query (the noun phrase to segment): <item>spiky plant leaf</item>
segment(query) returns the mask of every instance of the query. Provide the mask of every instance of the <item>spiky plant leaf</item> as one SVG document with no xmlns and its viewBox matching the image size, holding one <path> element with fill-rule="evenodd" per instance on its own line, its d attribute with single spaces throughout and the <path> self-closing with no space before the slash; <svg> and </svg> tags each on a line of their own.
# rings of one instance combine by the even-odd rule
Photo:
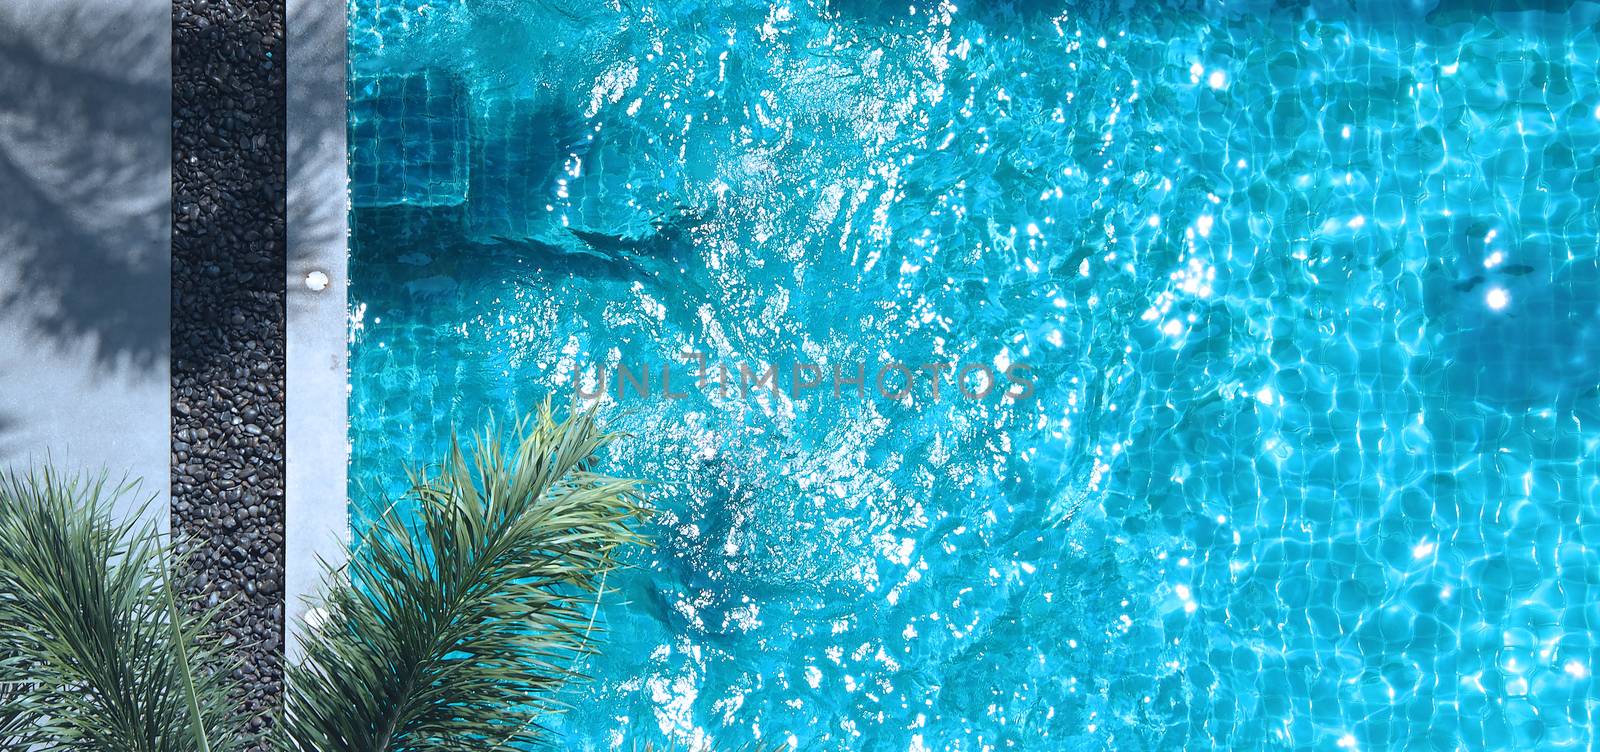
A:
<svg viewBox="0 0 1600 752">
<path fill-rule="evenodd" d="M 175 607 L 188 602 L 169 588 L 163 540 L 153 526 L 134 516 L 121 522 L 111 522 L 112 504 L 131 490 L 128 486 L 108 487 L 103 477 L 89 482 L 47 469 L 26 474 L 0 473 L 0 657 L 17 712 L 8 729 L 10 748 L 46 750 L 100 750 L 120 752 L 224 752 L 243 748 L 238 711 L 230 702 L 224 674 L 229 665 L 200 632 L 204 620 L 178 618 Z"/>
<path fill-rule="evenodd" d="M 34 686 L 26 671 L 26 663 L 17 656 L 0 651 L 0 750 L 27 749 L 37 733 L 34 729 L 36 714 L 29 704 Z"/>
<path fill-rule="evenodd" d="M 644 542 L 635 527 L 646 514 L 639 482 L 595 473 L 596 454 L 614 438 L 600 430 L 591 411 L 557 422 L 548 405 L 517 426 L 509 453 L 491 429 L 479 436 L 468 455 L 456 441 L 437 472 L 413 475 L 412 508 L 402 515 L 389 511 L 369 527 L 340 577 L 331 575 L 321 619 L 310 627 L 301 664 L 290 667 L 285 724 L 291 747 L 302 752 L 367 752 L 526 748 L 549 742 L 539 720 L 552 710 L 554 690 L 574 676 L 574 659 L 590 649 L 590 616 L 605 573 L 616 566 L 619 549 Z"/>
</svg>

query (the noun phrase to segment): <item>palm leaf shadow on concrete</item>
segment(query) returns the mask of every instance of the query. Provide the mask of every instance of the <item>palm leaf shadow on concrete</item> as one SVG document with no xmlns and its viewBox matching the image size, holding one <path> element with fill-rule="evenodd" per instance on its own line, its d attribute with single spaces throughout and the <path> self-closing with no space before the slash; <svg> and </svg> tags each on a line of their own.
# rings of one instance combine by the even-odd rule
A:
<svg viewBox="0 0 1600 752">
<path fill-rule="evenodd" d="M 346 163 L 344 134 L 345 66 L 345 30 L 344 5 L 335 3 L 289 2 L 289 27 L 295 30 L 288 49 L 292 78 L 286 89 L 287 110 L 293 124 L 289 130 L 288 155 L 289 168 L 287 232 L 292 276 L 299 278 L 310 267 L 326 267 L 337 260 L 330 255 L 335 246 L 342 253 L 346 229 L 345 200 Z M 290 279 L 291 306 L 302 287 Z"/>
<path fill-rule="evenodd" d="M 0 411 L 0 458 L 4 458 L 12 448 L 8 439 L 8 434 L 12 432 L 15 427 L 15 421 L 11 417 Z M 0 378 L 4 378 L 1 374 Z"/>
<path fill-rule="evenodd" d="M 170 135 L 167 38 L 166 4 L 93 2 L 50 5 L 25 3 L 0 6 L 0 190 L 9 197 L 0 215 L 0 338 L 73 353 L 87 352 L 97 375 L 108 376 L 122 371 L 149 372 L 165 361 L 169 345 L 169 257 Z"/>
</svg>

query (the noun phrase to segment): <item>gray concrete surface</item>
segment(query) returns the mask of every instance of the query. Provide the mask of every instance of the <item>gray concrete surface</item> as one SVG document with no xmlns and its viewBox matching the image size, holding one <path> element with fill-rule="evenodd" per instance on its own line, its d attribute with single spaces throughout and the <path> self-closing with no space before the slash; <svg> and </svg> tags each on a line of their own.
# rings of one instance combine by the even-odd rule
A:
<svg viewBox="0 0 1600 752">
<path fill-rule="evenodd" d="M 286 565 L 288 651 L 295 655 L 298 623 L 321 580 L 323 562 L 336 566 L 344 562 L 349 536 L 346 484 L 347 470 L 347 202 L 345 156 L 345 7 L 341 0 L 287 0 L 288 199 L 289 289 L 288 295 Z M 326 275 L 326 287 L 318 291 L 306 283 L 316 274 Z"/>
<path fill-rule="evenodd" d="M 170 311 L 170 5 L 168 0 L 11 0 L 0 4 L 0 298 L 0 466 L 17 467 L 49 461 L 61 467 L 141 478 L 141 501 L 156 501 L 150 517 L 165 526 L 170 456 L 168 350 Z"/>
</svg>

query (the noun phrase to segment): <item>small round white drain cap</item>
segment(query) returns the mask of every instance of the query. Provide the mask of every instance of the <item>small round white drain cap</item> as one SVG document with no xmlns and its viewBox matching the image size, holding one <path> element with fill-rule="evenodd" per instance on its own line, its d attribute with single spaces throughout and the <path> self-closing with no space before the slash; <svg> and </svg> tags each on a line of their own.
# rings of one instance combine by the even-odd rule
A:
<svg viewBox="0 0 1600 752">
<path fill-rule="evenodd" d="M 330 279 L 328 275 L 321 271 L 312 271 L 305 276 L 305 283 L 306 287 L 314 291 L 321 291 L 327 288 L 330 283 Z"/>
</svg>

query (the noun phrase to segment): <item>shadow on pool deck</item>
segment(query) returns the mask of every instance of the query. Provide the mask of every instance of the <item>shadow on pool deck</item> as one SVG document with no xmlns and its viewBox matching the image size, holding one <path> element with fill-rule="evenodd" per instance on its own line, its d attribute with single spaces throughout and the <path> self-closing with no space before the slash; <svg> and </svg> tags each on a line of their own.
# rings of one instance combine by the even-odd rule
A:
<svg viewBox="0 0 1600 752">
<path fill-rule="evenodd" d="M 170 4 L 163 0 L 82 0 L 72 3 L 24 2 L 0 3 L 0 194 L 6 197 L 0 217 L 0 464 L 17 466 L 46 461 L 93 472 L 106 467 L 115 477 L 129 471 L 164 494 L 168 469 L 168 368 L 170 304 Z"/>
<path fill-rule="evenodd" d="M 347 224 L 344 209 L 346 159 L 344 141 L 345 59 L 342 52 L 345 29 L 342 3 L 297 2 L 288 4 L 289 24 L 294 30 L 288 53 L 294 79 L 286 90 L 288 111 L 292 120 L 289 141 L 288 227 L 291 274 L 298 266 L 328 261 L 317 257 L 334 242 L 342 246 Z M 291 279 L 291 301 L 299 291 Z M 327 196 L 337 196 L 339 200 L 315 200 Z"/>
<path fill-rule="evenodd" d="M 0 181 L 9 197 L 7 210 L 0 212 L 0 310 L 9 338 L 25 336 L 34 343 L 72 351 L 89 344 L 96 373 L 107 377 L 124 367 L 146 373 L 165 360 L 168 347 L 168 210 L 170 147 L 167 88 L 163 71 L 166 43 L 149 2 L 130 8 L 34 10 L 25 6 L 0 8 Z"/>
</svg>

